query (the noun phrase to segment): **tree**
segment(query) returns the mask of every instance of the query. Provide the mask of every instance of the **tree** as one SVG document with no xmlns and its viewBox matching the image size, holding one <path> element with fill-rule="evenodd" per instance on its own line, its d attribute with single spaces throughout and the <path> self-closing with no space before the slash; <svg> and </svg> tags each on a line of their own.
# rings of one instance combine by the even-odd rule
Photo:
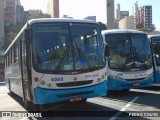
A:
<svg viewBox="0 0 160 120">
<path fill-rule="evenodd" d="M 52 17 L 48 14 L 39 13 L 37 14 L 31 14 L 28 18 L 28 20 L 32 19 L 43 18 L 50 18 Z"/>
<path fill-rule="evenodd" d="M 9 48 L 8 47 L 12 42 L 15 38 L 17 34 L 17 33 L 10 32 L 6 34 L 7 38 L 6 36 L 5 44 L 5 48 Z"/>
<path fill-rule="evenodd" d="M 146 30 L 143 28 L 138 28 L 139 31 L 141 31 L 145 32 Z"/>
</svg>

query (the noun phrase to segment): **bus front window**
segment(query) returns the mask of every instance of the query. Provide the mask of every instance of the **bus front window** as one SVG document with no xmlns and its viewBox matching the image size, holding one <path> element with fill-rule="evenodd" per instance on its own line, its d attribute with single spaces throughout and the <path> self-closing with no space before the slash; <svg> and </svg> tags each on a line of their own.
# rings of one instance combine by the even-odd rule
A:
<svg viewBox="0 0 160 120">
<path fill-rule="evenodd" d="M 96 69 L 104 66 L 103 45 L 102 39 L 100 35 L 100 31 L 96 25 L 83 24 L 73 24 L 71 25 L 71 29 L 73 44 L 74 54 L 74 58 L 76 62 L 75 65 L 75 69 Z"/>
<path fill-rule="evenodd" d="M 97 69 L 99 69 L 104 66 L 103 47 L 103 43 L 102 39 L 98 25 L 92 24 L 63 23 L 59 24 L 60 23 L 56 23 L 52 24 L 37 24 L 33 25 L 32 30 L 33 28 L 33 55 L 34 67 L 36 70 L 44 72 L 44 71 L 53 72 L 62 72 L 60 73 L 67 71 L 67 72 L 80 71 L 89 71 Z"/>
<path fill-rule="evenodd" d="M 115 69 L 147 69 L 151 67 L 152 66 L 151 51 L 149 46 L 149 42 L 146 36 L 142 34 L 132 34 L 120 33 L 118 34 L 106 35 L 106 40 L 109 45 L 110 56 L 109 59 L 109 67 Z"/>
</svg>

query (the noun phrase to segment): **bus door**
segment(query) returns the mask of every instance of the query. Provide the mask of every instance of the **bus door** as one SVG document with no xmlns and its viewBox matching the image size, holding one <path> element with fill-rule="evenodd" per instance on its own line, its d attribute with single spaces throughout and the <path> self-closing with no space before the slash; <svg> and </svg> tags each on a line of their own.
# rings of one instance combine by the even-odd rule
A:
<svg viewBox="0 0 160 120">
<path fill-rule="evenodd" d="M 27 68 L 27 64 L 30 62 L 27 63 L 27 59 L 26 61 L 27 56 L 26 47 L 27 49 L 24 37 L 21 38 L 21 44 L 20 42 L 21 46 L 20 44 L 21 52 L 21 71 L 22 79 L 23 93 L 23 99 L 25 100 L 29 100 L 30 102 L 31 98 L 31 81 L 28 81 L 32 79 L 29 79 L 29 73 L 28 75 L 29 71 Z"/>
<path fill-rule="evenodd" d="M 2 70 L 0 70 L 0 81 L 3 80 L 4 80 L 4 71 Z"/>
<path fill-rule="evenodd" d="M 154 79 L 155 79 L 154 82 L 156 84 L 160 84 L 160 42 L 158 43 L 154 43 L 153 41 L 152 45 L 153 49 L 153 53 L 154 59 L 153 58 L 154 66 L 154 76 L 155 74 Z"/>
</svg>

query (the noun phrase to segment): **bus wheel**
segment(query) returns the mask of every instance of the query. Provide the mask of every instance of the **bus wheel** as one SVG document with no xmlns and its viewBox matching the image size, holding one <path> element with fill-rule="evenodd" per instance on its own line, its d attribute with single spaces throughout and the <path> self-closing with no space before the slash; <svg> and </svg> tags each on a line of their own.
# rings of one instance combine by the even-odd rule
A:
<svg viewBox="0 0 160 120">
<path fill-rule="evenodd" d="M 125 92 L 129 92 L 131 90 L 129 89 L 123 89 L 120 91 Z"/>
<path fill-rule="evenodd" d="M 38 111 L 39 109 L 38 110 L 38 105 L 33 104 L 32 102 L 27 100 L 26 102 L 25 100 L 25 107 L 27 110 L 28 111 Z"/>
<path fill-rule="evenodd" d="M 84 103 L 87 101 L 87 98 L 84 98 L 80 101 L 77 102 Z"/>
<path fill-rule="evenodd" d="M 11 87 L 10 80 L 8 80 L 9 89 L 9 93 L 12 97 L 13 93 L 11 89 Z"/>
</svg>

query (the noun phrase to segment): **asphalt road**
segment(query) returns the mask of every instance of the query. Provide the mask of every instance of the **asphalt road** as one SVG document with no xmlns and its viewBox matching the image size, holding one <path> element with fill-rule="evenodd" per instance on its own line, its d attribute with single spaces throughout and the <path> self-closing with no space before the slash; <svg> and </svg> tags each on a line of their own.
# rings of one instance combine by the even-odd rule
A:
<svg viewBox="0 0 160 120">
<path fill-rule="evenodd" d="M 10 118 L 11 117 L 0 117 L 0 120 L 32 120 L 30 119 L 39 120 L 83 120 L 119 120 L 123 119 L 132 120 L 143 120 L 141 119 L 147 120 L 154 119 L 152 120 L 157 120 L 160 116 L 160 87 L 156 86 L 155 86 L 143 89 L 132 89 L 128 92 L 109 92 L 107 96 L 92 98 L 88 99 L 86 103 L 65 103 L 55 108 L 56 107 L 50 106 L 48 109 L 49 111 L 43 113 L 42 116 L 45 116 L 41 118 L 30 117 L 32 118 L 24 117 L 20 117 L 18 116 Z M 9 111 L 22 112 L 27 112 L 22 101 L 18 96 L 14 95 L 11 96 L 6 86 L 5 87 L 5 82 L 1 81 L 0 84 L 0 115 L 5 111 L 11 112 Z M 56 117 L 48 117 L 48 114 L 54 116 Z M 149 116 L 158 116 L 156 117 L 147 117 Z M 134 116 L 138 115 L 141 117 L 136 117 Z M 143 116 L 141 115 L 145 115 L 145 117 Z"/>
</svg>

